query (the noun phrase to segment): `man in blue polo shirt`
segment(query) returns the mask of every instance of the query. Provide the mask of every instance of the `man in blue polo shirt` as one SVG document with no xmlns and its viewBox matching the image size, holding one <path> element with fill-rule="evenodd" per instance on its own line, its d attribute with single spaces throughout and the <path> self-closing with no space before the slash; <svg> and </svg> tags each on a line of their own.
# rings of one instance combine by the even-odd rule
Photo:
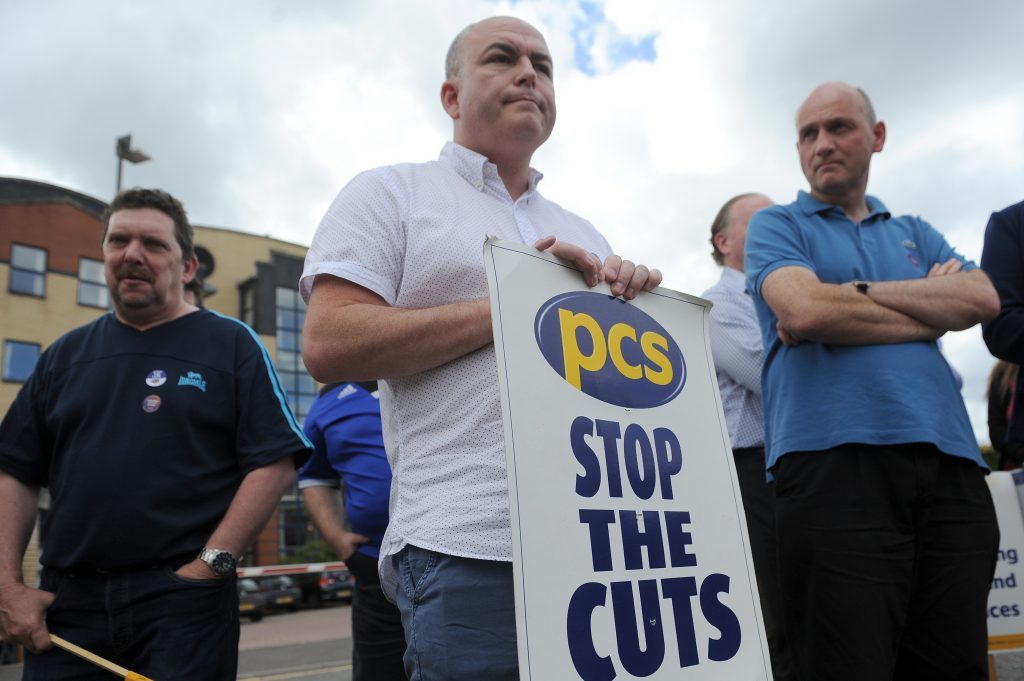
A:
<svg viewBox="0 0 1024 681">
<path fill-rule="evenodd" d="M 388 522 L 391 471 L 383 443 L 380 409 L 376 381 L 328 385 L 322 390 L 306 419 L 304 430 L 314 446 L 314 453 L 299 473 L 299 484 L 306 507 L 316 527 L 357 579 L 352 608 L 353 654 L 353 681 L 404 681 L 406 677 L 403 661 L 406 646 L 400 612 L 382 593 L 377 567 L 381 544 Z"/>
<path fill-rule="evenodd" d="M 752 217 L 746 243 L 746 283 L 755 300 L 765 348 L 763 383 L 768 468 L 775 476 L 779 560 L 787 631 L 801 680 L 987 679 L 985 606 L 998 546 L 998 528 L 984 476 L 987 472 L 953 376 L 935 341 L 947 331 L 966 329 L 999 313 L 998 299 L 986 274 L 954 251 L 934 228 L 917 217 L 891 215 L 882 202 L 866 193 L 871 156 L 883 149 L 887 133 L 863 91 L 842 83 L 825 83 L 814 90 L 797 112 L 797 149 L 810 192 L 800 192 L 795 203 L 766 208 Z"/>
</svg>

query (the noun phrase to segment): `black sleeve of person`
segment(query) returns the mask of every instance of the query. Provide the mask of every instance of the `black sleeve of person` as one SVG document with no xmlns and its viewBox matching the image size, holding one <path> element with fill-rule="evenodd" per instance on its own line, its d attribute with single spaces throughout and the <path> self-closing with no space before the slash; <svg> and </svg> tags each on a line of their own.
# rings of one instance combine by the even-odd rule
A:
<svg viewBox="0 0 1024 681">
<path fill-rule="evenodd" d="M 0 470 L 31 487 L 47 486 L 48 482 L 53 440 L 46 428 L 46 367 L 51 353 L 44 352 L 38 360 L 31 376 L 22 386 L 0 424 Z"/>
<path fill-rule="evenodd" d="M 236 386 L 237 413 L 236 430 L 237 456 L 241 470 L 245 473 L 257 468 L 271 464 L 287 456 L 292 456 L 297 469 L 308 459 L 312 447 L 303 433 L 301 426 L 288 405 L 285 391 L 264 347 L 256 339 L 240 337 L 239 342 L 245 344 L 245 349 L 239 353 L 243 359 L 239 368 Z"/>
<path fill-rule="evenodd" d="M 1000 364 L 997 373 L 993 373 L 990 383 L 988 398 L 988 415 L 987 419 L 990 441 L 993 448 L 1000 452 L 1005 442 L 1009 418 L 1009 409 L 1014 388 L 1011 386 L 1009 390 L 1002 390 L 1006 369 L 1012 365 Z"/>
<path fill-rule="evenodd" d="M 1000 298 L 1001 310 L 996 318 L 982 325 L 983 337 L 990 351 L 995 357 L 1018 364 L 1024 364 L 1024 201 L 992 215 L 986 229 L 981 264 L 982 268 L 990 278 Z"/>
</svg>

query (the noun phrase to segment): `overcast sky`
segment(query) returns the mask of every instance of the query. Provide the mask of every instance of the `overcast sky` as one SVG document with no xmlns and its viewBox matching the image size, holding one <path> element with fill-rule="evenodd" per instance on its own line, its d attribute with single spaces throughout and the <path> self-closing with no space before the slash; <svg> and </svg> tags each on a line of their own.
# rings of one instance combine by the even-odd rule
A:
<svg viewBox="0 0 1024 681">
<path fill-rule="evenodd" d="M 707 244 L 708 228 L 720 204 L 739 192 L 760 191 L 787 203 L 804 184 L 794 146 L 794 109 L 817 83 L 838 78 L 865 88 L 888 127 L 887 148 L 874 159 L 869 189 L 895 213 L 921 214 L 967 256 L 978 260 L 989 213 L 1024 198 L 1024 3 L 1013 0 L 811 2 L 807 0 L 611 0 L 604 2 L 529 0 L 520 2 L 375 0 L 206 2 L 168 1 L 0 0 L 0 175 L 53 182 L 109 201 L 116 181 L 115 138 L 127 133 L 154 160 L 125 167 L 125 185 L 162 186 L 183 200 L 194 223 L 245 230 L 306 244 L 339 188 L 360 170 L 388 163 L 434 159 L 452 128 L 439 103 L 444 54 L 452 37 L 467 23 L 494 14 L 511 14 L 530 21 L 544 33 L 554 57 L 559 119 L 551 139 L 533 159 L 545 174 L 541 192 L 594 222 L 621 254 L 663 268 L 667 287 L 698 295 L 718 278 Z M 993 361 L 975 329 L 945 337 L 946 354 L 965 378 L 964 394 L 980 440 L 987 441 L 983 383 Z"/>
</svg>

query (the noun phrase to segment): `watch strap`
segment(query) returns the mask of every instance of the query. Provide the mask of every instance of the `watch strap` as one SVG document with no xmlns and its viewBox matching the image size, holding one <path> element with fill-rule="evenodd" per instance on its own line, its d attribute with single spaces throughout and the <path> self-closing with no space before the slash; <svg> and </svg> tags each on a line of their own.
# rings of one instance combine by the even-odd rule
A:
<svg viewBox="0 0 1024 681">
<path fill-rule="evenodd" d="M 235 571 L 237 564 L 237 558 L 229 551 L 223 549 L 208 547 L 204 547 L 199 553 L 198 558 L 204 562 L 219 576 L 227 576 Z"/>
</svg>

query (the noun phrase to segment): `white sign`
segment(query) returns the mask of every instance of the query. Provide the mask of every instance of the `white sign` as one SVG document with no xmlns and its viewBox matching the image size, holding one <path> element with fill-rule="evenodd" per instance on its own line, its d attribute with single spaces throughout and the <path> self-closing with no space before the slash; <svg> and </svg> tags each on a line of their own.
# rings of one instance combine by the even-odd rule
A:
<svg viewBox="0 0 1024 681">
<path fill-rule="evenodd" d="M 990 651 L 1003 651 L 1024 649 L 1024 571 L 1020 562 L 1024 555 L 1024 519 L 1019 495 L 1024 486 L 1024 472 L 991 472 L 987 479 L 995 507 L 1000 533 L 1000 544 L 995 573 L 989 596 L 987 614 L 989 645 Z"/>
<path fill-rule="evenodd" d="M 630 303 L 610 296 L 606 284 L 588 291 L 577 270 L 528 246 L 489 240 L 485 248 L 503 412 L 512 525 L 517 625 L 521 679 L 676 679 L 741 681 L 772 678 L 744 517 L 709 345 L 707 301 L 661 288 Z"/>
</svg>

